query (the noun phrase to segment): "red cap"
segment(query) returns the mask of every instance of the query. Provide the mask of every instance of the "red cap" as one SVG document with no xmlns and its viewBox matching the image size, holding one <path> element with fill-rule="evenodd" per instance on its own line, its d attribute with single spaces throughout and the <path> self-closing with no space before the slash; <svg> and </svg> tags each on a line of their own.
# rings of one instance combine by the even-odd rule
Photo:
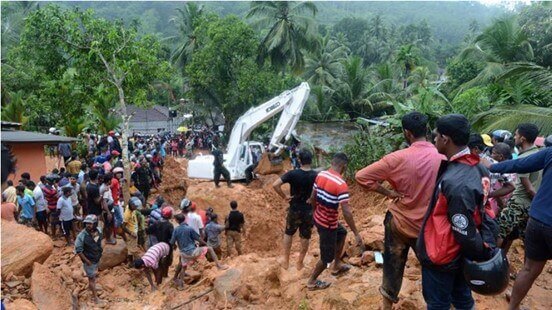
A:
<svg viewBox="0 0 552 310">
<path fill-rule="evenodd" d="M 120 154 L 121 153 L 116 150 L 114 150 L 110 153 L 114 156 L 119 156 Z"/>
<path fill-rule="evenodd" d="M 162 217 L 168 219 L 172 217 L 173 212 L 173 208 L 169 206 L 165 206 L 161 211 L 161 213 Z"/>
</svg>

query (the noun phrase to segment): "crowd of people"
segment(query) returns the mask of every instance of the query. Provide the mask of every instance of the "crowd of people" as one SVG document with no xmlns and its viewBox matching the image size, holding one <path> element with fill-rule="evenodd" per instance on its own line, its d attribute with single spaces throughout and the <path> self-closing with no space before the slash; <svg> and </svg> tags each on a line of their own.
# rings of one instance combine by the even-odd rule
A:
<svg viewBox="0 0 552 310">
<path fill-rule="evenodd" d="M 471 133 L 470 123 L 463 115 L 453 114 L 438 118 L 434 132 L 428 133 L 428 116 L 412 111 L 402 118 L 402 128 L 408 147 L 387 155 L 356 173 L 356 182 L 368 190 L 376 192 L 389 198 L 388 210 L 384 222 L 383 280 L 380 289 L 383 309 L 390 309 L 398 301 L 409 250 L 413 249 L 422 266 L 422 282 L 423 294 L 428 309 L 472 309 L 476 306 L 471 291 L 488 295 L 500 293 L 507 287 L 510 277 L 516 278 L 511 294 L 507 294 L 510 309 L 517 309 L 548 260 L 552 259 L 552 212 L 550 208 L 552 196 L 552 135 L 542 140 L 541 148 L 535 145 L 539 132 L 538 126 L 529 123 L 519 124 L 514 134 L 501 130 L 486 134 Z M 311 168 L 312 154 L 307 150 L 298 150 L 299 169 L 290 170 L 273 183 L 274 191 L 289 202 L 283 245 L 283 268 L 288 268 L 293 235 L 299 230 L 301 245 L 297 265 L 298 270 L 303 268 L 303 260 L 308 250 L 312 227 L 316 227 L 320 240 L 320 255 L 307 283 L 308 290 L 327 289 L 332 284 L 317 278 L 326 268 L 330 268 L 332 275 L 339 275 L 351 269 L 341 260 L 347 231 L 338 219 L 339 208 L 348 227 L 354 233 L 356 245 L 363 248 L 363 241 L 352 215 L 347 184 L 343 177 L 348 161 L 347 154 L 339 153 L 334 155 L 330 169 L 316 173 Z M 509 270 L 506 254 L 513 240 L 522 238 L 525 245 L 525 261 L 523 269 L 516 275 L 514 270 Z M 290 184 L 290 194 L 283 193 L 281 186 L 285 183 Z"/>
<path fill-rule="evenodd" d="M 428 133 L 428 116 L 413 111 L 402 118 L 402 128 L 408 147 L 387 155 L 356 173 L 355 178 L 360 186 L 390 198 L 384 225 L 383 281 L 380 287 L 384 309 L 390 309 L 398 300 L 409 249 L 414 250 L 421 264 L 423 295 L 429 309 L 471 309 L 475 306 L 471 291 L 487 294 L 502 292 L 510 277 L 515 278 L 513 290 L 508 296 L 511 309 L 517 309 L 547 261 L 552 258 L 552 194 L 552 136 L 544 140 L 542 149 L 535 145 L 539 132 L 538 126 L 528 123 L 519 124 L 513 134 L 501 129 L 488 134 L 472 133 L 467 118 L 455 113 L 437 119 L 435 131 Z M 8 149 L 2 148 L 2 179 L 5 189 L 2 194 L 2 218 L 35 228 L 55 238 L 63 237 L 81 259 L 94 301 L 99 302 L 95 282 L 103 248 L 102 239 L 107 244 L 115 244 L 118 236 L 125 240 L 134 240 L 144 254 L 134 258 L 132 266 L 143 271 L 153 291 L 168 274 L 168 268 L 172 263 L 174 250 L 178 249 L 179 262 L 172 280 L 177 287 L 183 288 L 186 268 L 204 256 L 220 269 L 229 268 L 220 262 L 223 253 L 220 234 L 226 234 L 226 255 L 230 256 L 235 248 L 238 255 L 243 254 L 242 237 L 245 232 L 245 219 L 235 200 L 230 202 L 230 211 L 221 225 L 212 208 L 201 210 L 193 201 L 183 198 L 178 213 L 159 195 L 150 203 L 150 190 L 162 181 L 163 162 L 168 153 L 177 156 L 187 155 L 171 147 L 183 140 L 201 148 L 217 143 L 205 130 L 202 134 L 158 135 L 147 137 L 131 137 L 128 147 L 132 171 L 130 180 L 125 181 L 120 138 L 114 131 L 99 139 L 88 133 L 88 155 L 81 159 L 69 145 L 59 145 L 59 152 L 65 166 L 39 177 L 40 182 L 34 183 L 29 173 L 22 173 L 16 187 L 6 176 L 13 171 Z M 356 206 L 349 205 L 349 188 L 343 176 L 349 161 L 345 153 L 334 154 L 329 170 L 316 171 L 311 168 L 312 154 L 307 150 L 293 149 L 295 166 L 275 181 L 273 187 L 276 193 L 289 202 L 284 233 L 282 267 L 288 269 L 293 237 L 298 230 L 301 241 L 297 270 L 303 269 L 313 228 L 317 230 L 320 240 L 320 254 L 306 285 L 309 290 L 327 289 L 331 284 L 318 278 L 328 267 L 335 276 L 348 272 L 351 267 L 342 260 L 347 230 L 339 221 L 340 209 L 348 228 L 354 233 L 356 245 L 362 248 L 364 244 L 351 210 Z M 508 269 L 506 254 L 513 241 L 521 237 L 525 246 L 525 265 L 518 273 Z M 214 168 L 232 186 L 220 152 L 214 151 Z M 122 188 L 129 181 L 130 199 L 125 201 Z M 289 195 L 281 189 L 284 183 L 291 185 Z"/>
</svg>

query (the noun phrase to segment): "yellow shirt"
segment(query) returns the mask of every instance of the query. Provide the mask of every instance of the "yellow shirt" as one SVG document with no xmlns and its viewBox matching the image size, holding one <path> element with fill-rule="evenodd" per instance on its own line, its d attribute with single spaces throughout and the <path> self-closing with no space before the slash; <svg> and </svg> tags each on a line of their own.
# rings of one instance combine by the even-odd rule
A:
<svg viewBox="0 0 552 310">
<path fill-rule="evenodd" d="M 124 214 L 124 218 L 123 222 L 126 228 L 130 231 L 134 233 L 138 232 L 137 231 L 137 220 L 134 212 L 130 210 L 131 209 L 127 207 Z"/>
<path fill-rule="evenodd" d="M 71 160 L 66 166 L 67 171 L 71 174 L 77 174 L 81 171 L 80 170 L 82 164 L 80 161 L 76 160 Z"/>
<path fill-rule="evenodd" d="M 17 205 L 17 195 L 16 190 L 14 186 L 11 186 L 7 188 L 6 189 L 3 193 L 4 196 L 6 200 L 6 202 L 11 203 L 13 203 Z"/>
</svg>

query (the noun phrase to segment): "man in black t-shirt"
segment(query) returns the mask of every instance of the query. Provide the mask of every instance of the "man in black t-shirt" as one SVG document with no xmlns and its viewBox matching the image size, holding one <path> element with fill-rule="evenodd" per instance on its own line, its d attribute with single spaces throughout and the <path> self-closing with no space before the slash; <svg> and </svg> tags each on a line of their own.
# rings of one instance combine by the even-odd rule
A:
<svg viewBox="0 0 552 310">
<path fill-rule="evenodd" d="M 309 150 L 303 150 L 299 152 L 300 169 L 291 170 L 282 176 L 273 183 L 273 187 L 277 194 L 289 202 L 290 206 L 287 213 L 285 234 L 284 239 L 284 253 L 282 267 L 286 270 L 289 266 L 289 259 L 293 235 L 299 230 L 301 241 L 301 248 L 296 268 L 300 271 L 303 267 L 303 261 L 308 249 L 311 232 L 313 225 L 313 212 L 311 204 L 308 201 L 311 195 L 313 186 L 317 175 L 316 171 L 311 170 L 312 154 Z M 290 195 L 284 194 L 281 187 L 285 183 L 290 183 Z"/>
<path fill-rule="evenodd" d="M 86 185 L 87 201 L 87 208 L 88 214 L 93 214 L 98 217 L 102 214 L 102 209 L 100 189 L 100 185 L 98 183 L 98 174 L 99 174 L 98 170 L 92 169 L 89 173 L 90 182 Z"/>
<path fill-rule="evenodd" d="M 225 224 L 227 244 L 227 256 L 230 257 L 234 243 L 239 256 L 243 253 L 242 248 L 242 241 L 241 234 L 245 234 L 245 230 L 244 225 L 245 223 L 243 214 L 237 210 L 238 205 L 236 201 L 231 201 L 230 203 L 231 211 L 226 219 Z"/>
</svg>

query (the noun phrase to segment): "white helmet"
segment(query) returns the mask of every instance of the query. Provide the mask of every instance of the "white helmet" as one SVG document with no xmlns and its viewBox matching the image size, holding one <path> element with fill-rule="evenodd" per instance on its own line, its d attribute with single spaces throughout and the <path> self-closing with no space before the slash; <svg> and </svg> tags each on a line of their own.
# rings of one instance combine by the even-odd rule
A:
<svg viewBox="0 0 552 310">
<path fill-rule="evenodd" d="M 182 210 L 190 206 L 191 205 L 191 201 L 189 199 L 185 198 L 181 201 L 180 206 L 180 207 Z"/>
</svg>

